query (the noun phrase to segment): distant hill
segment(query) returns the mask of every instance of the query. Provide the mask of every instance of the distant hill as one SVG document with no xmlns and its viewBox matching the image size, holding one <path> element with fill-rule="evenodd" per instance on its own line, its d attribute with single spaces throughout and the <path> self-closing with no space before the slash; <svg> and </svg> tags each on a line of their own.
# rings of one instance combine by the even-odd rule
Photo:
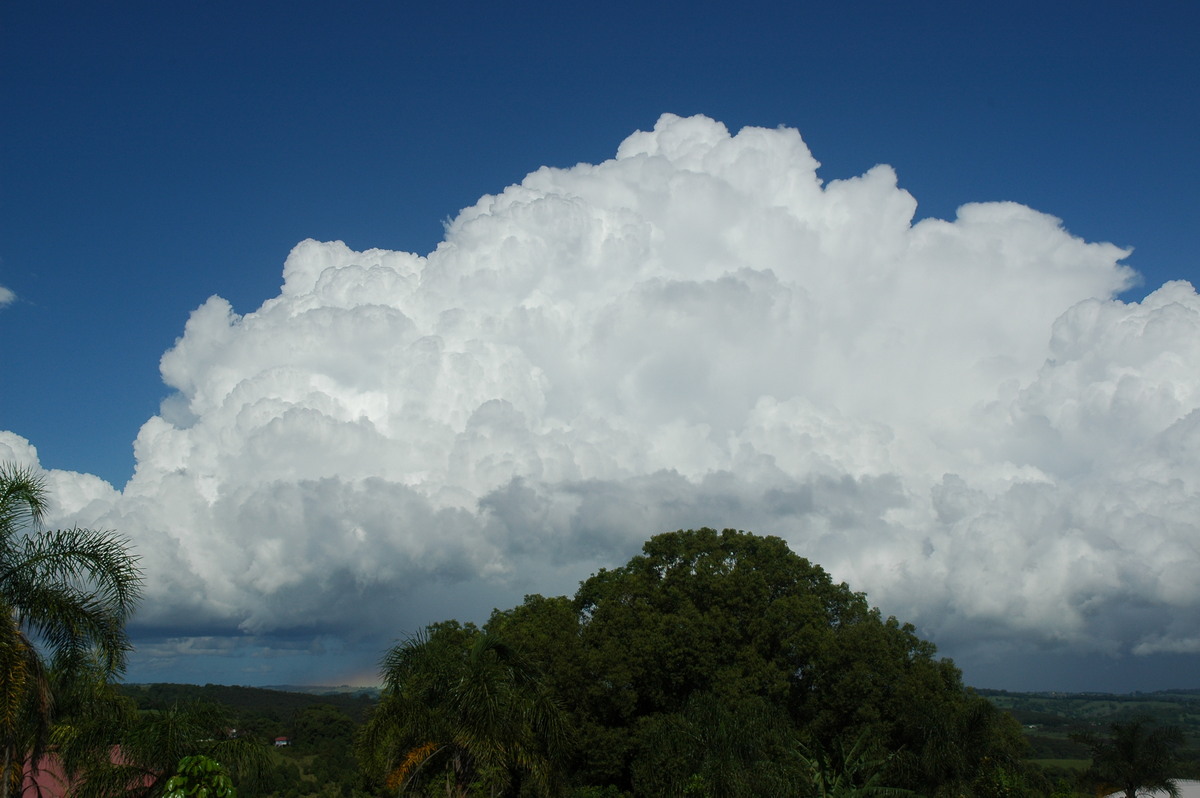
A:
<svg viewBox="0 0 1200 798">
<path fill-rule="evenodd" d="M 377 688 L 323 687 L 248 687 L 207 684 L 202 686 L 185 684 L 154 683 L 150 684 L 122 684 L 117 687 L 121 693 L 132 698 L 140 709 L 167 709 L 176 704 L 201 701 L 225 706 L 242 726 L 251 725 L 245 722 L 253 718 L 259 726 L 265 721 L 280 723 L 288 722 L 301 710 L 317 705 L 332 705 L 358 722 L 362 722 L 366 713 L 377 701 L 380 692 Z"/>
<path fill-rule="evenodd" d="M 977 693 L 986 698 L 999 708 L 1007 710 L 1025 726 L 1071 727 L 1080 730 L 1102 730 L 1111 723 L 1149 717 L 1155 724 L 1179 726 L 1189 737 L 1200 739 L 1200 689 L 1178 689 L 1150 692 L 1136 692 L 1127 694 L 1040 692 L 1026 693 L 998 690 L 978 689 Z"/>
<path fill-rule="evenodd" d="M 376 699 L 381 695 L 381 688 L 377 686 L 352 686 L 346 685 L 332 686 L 267 685 L 261 688 L 274 691 L 289 692 L 320 696 L 341 695 L 359 696 L 363 695 Z"/>
</svg>

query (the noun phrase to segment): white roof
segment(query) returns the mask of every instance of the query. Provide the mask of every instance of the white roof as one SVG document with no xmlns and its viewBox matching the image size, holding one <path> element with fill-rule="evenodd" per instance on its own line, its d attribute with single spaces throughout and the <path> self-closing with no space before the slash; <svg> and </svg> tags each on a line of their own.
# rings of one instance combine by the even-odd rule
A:
<svg viewBox="0 0 1200 798">
<path fill-rule="evenodd" d="M 1179 779 L 1175 781 L 1179 792 L 1180 798 L 1200 798 L 1200 781 Z M 1165 791 L 1159 790 L 1152 791 L 1140 792 L 1137 794 L 1146 798 L 1165 798 L 1169 795 Z M 1123 792 L 1109 794 L 1106 798 L 1123 798 L 1124 794 Z"/>
</svg>

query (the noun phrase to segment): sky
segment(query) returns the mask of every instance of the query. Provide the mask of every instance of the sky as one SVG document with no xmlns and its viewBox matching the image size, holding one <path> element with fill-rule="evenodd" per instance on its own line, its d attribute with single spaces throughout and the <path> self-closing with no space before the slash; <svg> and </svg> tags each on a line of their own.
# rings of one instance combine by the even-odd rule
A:
<svg viewBox="0 0 1200 798">
<path fill-rule="evenodd" d="M 383 650 L 428 623 L 450 617 L 478 621 L 530 593 L 569 594 L 593 571 L 622 564 L 654 533 L 703 525 L 774 534 L 934 642 L 978 688 L 1136 691 L 1200 685 L 1200 298 L 1200 193 L 1198 6 L 1191 3 L 827 3 L 510 4 L 7 2 L 0 20 L 0 458 L 43 469 L 58 502 L 49 522 L 112 529 L 127 537 L 146 570 L 146 597 L 131 625 L 130 681 L 260 684 L 373 683 Z"/>
</svg>

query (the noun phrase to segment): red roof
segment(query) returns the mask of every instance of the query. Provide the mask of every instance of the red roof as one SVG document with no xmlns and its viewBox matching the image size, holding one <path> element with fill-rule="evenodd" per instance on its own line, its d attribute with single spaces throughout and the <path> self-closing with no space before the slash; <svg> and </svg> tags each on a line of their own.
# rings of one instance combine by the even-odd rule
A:
<svg viewBox="0 0 1200 798">
<path fill-rule="evenodd" d="M 36 771 L 28 763 L 24 770 L 21 794 L 22 798 L 62 798 L 66 795 L 69 782 L 58 757 L 54 755 L 46 755 L 39 762 Z"/>
<path fill-rule="evenodd" d="M 52 753 L 43 756 L 37 765 L 36 770 L 27 763 L 24 769 L 21 798 L 66 798 L 72 784 L 64 770 L 58 756 Z M 115 764 L 123 764 L 119 748 L 114 746 L 110 751 L 111 761 Z M 153 781 L 148 774 L 144 779 L 144 784 L 148 786 Z"/>
</svg>

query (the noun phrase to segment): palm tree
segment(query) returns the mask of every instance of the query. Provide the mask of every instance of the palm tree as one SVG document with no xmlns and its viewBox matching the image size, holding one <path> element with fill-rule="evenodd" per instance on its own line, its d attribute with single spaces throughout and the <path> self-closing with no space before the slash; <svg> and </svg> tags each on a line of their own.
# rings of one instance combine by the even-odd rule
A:
<svg viewBox="0 0 1200 798">
<path fill-rule="evenodd" d="M 563 759 L 567 737 L 563 711 L 547 692 L 536 669 L 521 655 L 494 636 L 452 622 L 434 626 L 392 648 L 383 660 L 384 696 L 359 738 L 360 759 L 393 790 L 414 791 L 442 779 L 447 798 L 465 798 L 474 784 L 486 786 L 494 796 L 519 789 L 524 781 L 542 795 L 561 793 L 558 764 Z"/>
<path fill-rule="evenodd" d="M 43 479 L 31 469 L 0 463 L 0 606 L 5 618 L 0 630 L 0 798 L 6 798 L 19 787 L 26 761 L 35 768 L 47 744 L 53 709 L 50 669 L 65 674 L 96 661 L 108 677 L 122 672 L 129 645 L 124 626 L 140 592 L 141 574 L 136 558 L 128 553 L 126 541 L 110 533 L 79 528 L 49 531 L 40 528 L 49 497 Z"/>
<path fill-rule="evenodd" d="M 1172 796 L 1178 796 L 1178 790 L 1172 775 L 1177 764 L 1176 753 L 1184 741 L 1179 727 L 1163 727 L 1151 729 L 1146 719 L 1139 719 L 1126 723 L 1114 723 L 1110 725 L 1111 737 L 1099 739 L 1092 735 L 1078 735 L 1075 739 L 1091 747 L 1092 764 L 1087 773 L 1088 778 L 1106 790 L 1114 790 L 1129 798 L 1136 798 L 1143 791 L 1163 791 Z"/>
</svg>

